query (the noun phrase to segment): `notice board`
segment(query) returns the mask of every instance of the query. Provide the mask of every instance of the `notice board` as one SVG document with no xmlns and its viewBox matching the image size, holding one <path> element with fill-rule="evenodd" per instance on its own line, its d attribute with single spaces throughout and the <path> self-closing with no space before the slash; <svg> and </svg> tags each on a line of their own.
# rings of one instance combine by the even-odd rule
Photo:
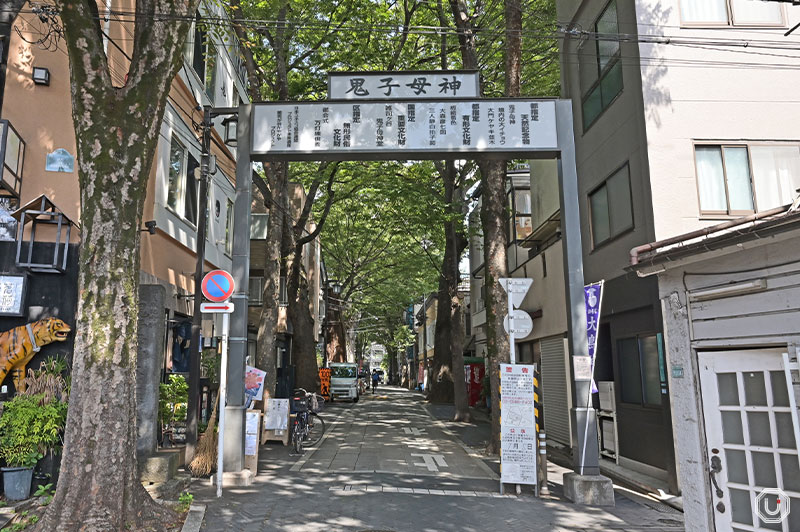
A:
<svg viewBox="0 0 800 532">
<path fill-rule="evenodd" d="M 500 364 L 501 382 L 501 483 L 537 485 L 537 446 L 535 426 L 534 383 L 535 365 Z"/>
</svg>

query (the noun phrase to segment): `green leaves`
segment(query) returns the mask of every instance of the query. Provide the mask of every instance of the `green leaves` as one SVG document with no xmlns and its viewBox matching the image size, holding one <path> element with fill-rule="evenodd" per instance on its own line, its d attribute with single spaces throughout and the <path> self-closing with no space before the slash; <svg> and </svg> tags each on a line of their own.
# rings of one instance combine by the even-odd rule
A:
<svg viewBox="0 0 800 532">
<path fill-rule="evenodd" d="M 188 396 L 188 384 L 183 376 L 173 374 L 169 376 L 169 383 L 161 383 L 159 386 L 159 414 L 161 422 L 165 427 L 177 422 L 185 421 Z"/>
<path fill-rule="evenodd" d="M 10 401 L 5 403 L 0 418 L 0 455 L 10 467 L 32 467 L 42 457 L 42 453 L 55 448 L 61 443 L 61 435 L 66 422 L 67 404 L 59 401 L 53 401 L 40 405 L 41 395 L 29 396 L 17 395 Z"/>
</svg>

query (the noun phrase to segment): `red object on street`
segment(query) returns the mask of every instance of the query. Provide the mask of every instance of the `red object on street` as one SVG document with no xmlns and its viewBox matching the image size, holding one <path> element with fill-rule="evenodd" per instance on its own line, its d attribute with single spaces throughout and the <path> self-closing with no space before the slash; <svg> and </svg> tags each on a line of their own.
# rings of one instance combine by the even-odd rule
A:
<svg viewBox="0 0 800 532">
<path fill-rule="evenodd" d="M 485 364 L 465 364 L 465 377 L 467 388 L 467 394 L 470 406 L 474 406 L 480 402 L 480 395 L 482 386 L 482 382 L 485 374 Z"/>
</svg>

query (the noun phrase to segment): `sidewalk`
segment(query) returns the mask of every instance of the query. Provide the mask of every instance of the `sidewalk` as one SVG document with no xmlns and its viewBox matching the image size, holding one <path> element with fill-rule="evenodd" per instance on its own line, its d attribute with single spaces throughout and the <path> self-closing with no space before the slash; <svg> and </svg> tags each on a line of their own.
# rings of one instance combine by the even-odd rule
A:
<svg viewBox="0 0 800 532">
<path fill-rule="evenodd" d="M 208 480 L 197 480 L 192 487 L 196 502 L 208 505 L 203 530 L 372 532 L 441 531 L 581 531 L 682 532 L 682 516 L 663 509 L 660 504 L 617 489 L 617 506 L 613 508 L 578 507 L 560 498 L 561 469 L 551 463 L 552 498 L 534 499 L 530 487 L 520 496 L 499 494 L 495 463 L 478 455 L 487 423 L 456 424 L 448 421 L 446 406 L 424 404 L 421 394 L 388 387 L 379 389 L 377 396 L 365 395 L 358 404 L 336 404 L 322 413 L 329 427 L 323 442 L 300 458 L 289 456 L 288 449 L 274 442 L 262 447 L 258 474 L 252 487 L 225 489 L 223 499 L 216 499 Z M 426 454 L 441 459 L 425 459 Z"/>
</svg>

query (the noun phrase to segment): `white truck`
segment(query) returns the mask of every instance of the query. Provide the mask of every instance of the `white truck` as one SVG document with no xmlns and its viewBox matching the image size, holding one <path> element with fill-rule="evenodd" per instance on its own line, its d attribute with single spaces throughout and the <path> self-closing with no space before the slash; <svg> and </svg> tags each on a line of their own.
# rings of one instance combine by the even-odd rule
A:
<svg viewBox="0 0 800 532">
<path fill-rule="evenodd" d="M 359 399 L 358 382 L 358 367 L 356 363 L 330 363 L 331 375 L 331 400 L 338 399 L 349 399 L 357 403 Z"/>
</svg>

